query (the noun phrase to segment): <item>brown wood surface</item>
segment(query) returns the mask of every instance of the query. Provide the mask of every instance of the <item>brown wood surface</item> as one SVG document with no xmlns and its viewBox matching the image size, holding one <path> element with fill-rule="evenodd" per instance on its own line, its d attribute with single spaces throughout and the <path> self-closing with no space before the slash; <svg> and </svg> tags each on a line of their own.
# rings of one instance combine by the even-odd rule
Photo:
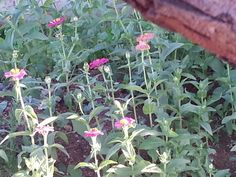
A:
<svg viewBox="0 0 236 177">
<path fill-rule="evenodd" d="M 153 22 L 158 25 L 181 34 L 193 42 L 198 44 L 202 46 L 210 51 L 214 53 L 218 56 L 227 60 L 236 66 L 236 0 L 125 0 L 142 13 L 145 18 Z"/>
</svg>

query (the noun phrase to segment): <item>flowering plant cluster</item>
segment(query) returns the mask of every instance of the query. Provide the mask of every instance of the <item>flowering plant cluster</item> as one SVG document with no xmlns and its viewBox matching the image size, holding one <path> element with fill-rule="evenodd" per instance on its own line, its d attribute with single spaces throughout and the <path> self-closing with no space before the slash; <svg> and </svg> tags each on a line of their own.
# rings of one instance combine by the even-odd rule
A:
<svg viewBox="0 0 236 177">
<path fill-rule="evenodd" d="M 135 120 L 133 118 L 127 117 L 125 117 L 115 122 L 115 127 L 118 129 L 125 127 L 132 127 L 134 124 Z"/>
<path fill-rule="evenodd" d="M 176 34 L 165 31 L 145 21 L 136 10 L 132 10 L 120 1 L 113 0 L 95 1 L 90 0 L 82 1 L 68 1 L 69 7 L 64 6 L 60 11 L 55 11 L 56 2 L 48 1 L 42 6 L 37 6 L 36 1 L 19 1 L 17 12 L 6 15 L 1 31 L 0 44 L 1 56 L 1 69 L 4 77 L 0 86 L 0 108 L 1 112 L 0 135 L 0 176 L 50 177 L 57 176 L 78 176 L 99 177 L 103 176 L 126 177 L 156 176 L 161 177 L 191 176 L 212 177 L 222 176 L 229 177 L 230 169 L 220 170 L 215 168 L 217 153 L 212 157 L 214 139 L 222 139 L 217 135 L 223 132 L 225 137 L 228 132 L 231 138 L 235 131 L 236 97 L 235 71 L 229 64 L 219 62 L 210 54 Z M 230 143 L 231 150 L 235 151 L 236 147 Z M 158 33 L 158 40 L 153 40 Z M 14 138 L 8 143 L 9 138 Z M 78 161 L 77 166 L 73 163 Z"/>
<path fill-rule="evenodd" d="M 109 59 L 107 58 L 102 58 L 94 60 L 89 63 L 89 68 L 90 70 L 95 69 L 97 69 L 101 66 L 109 62 Z"/>
<path fill-rule="evenodd" d="M 64 22 L 66 18 L 64 17 L 58 17 L 60 18 L 53 19 L 53 20 L 49 22 L 47 26 L 50 28 L 56 27 L 60 25 Z"/>
<path fill-rule="evenodd" d="M 7 78 L 12 78 L 14 80 L 20 80 L 24 78 L 24 76 L 28 75 L 27 74 L 25 70 L 24 69 L 20 69 L 16 68 L 15 69 L 11 69 L 10 71 L 4 73 L 4 76 Z"/>
<path fill-rule="evenodd" d="M 137 37 L 136 41 L 139 43 L 136 45 L 136 50 L 141 51 L 145 51 L 150 49 L 150 47 L 148 43 L 148 42 L 154 38 L 155 37 L 154 33 L 146 33 L 144 34 L 143 34 L 138 37 Z"/>
</svg>

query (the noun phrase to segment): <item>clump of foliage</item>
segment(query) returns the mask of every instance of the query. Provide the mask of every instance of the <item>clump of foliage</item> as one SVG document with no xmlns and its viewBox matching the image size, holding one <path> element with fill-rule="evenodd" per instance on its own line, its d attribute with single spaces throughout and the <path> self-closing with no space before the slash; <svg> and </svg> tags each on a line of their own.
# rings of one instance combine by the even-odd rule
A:
<svg viewBox="0 0 236 177">
<path fill-rule="evenodd" d="M 117 177 L 132 176 L 172 177 L 181 176 L 203 177 L 210 176 L 220 177 L 230 176 L 229 169 L 221 170 L 215 169 L 212 160 L 209 155 L 216 153 L 208 142 L 213 142 L 219 131 L 223 129 L 231 135 L 235 129 L 235 76 L 236 72 L 229 64 L 220 62 L 212 55 L 178 35 L 164 30 L 144 20 L 139 13 L 126 4 L 117 0 L 81 1 L 77 0 L 71 1 L 67 6 L 60 10 L 55 9 L 52 1 L 47 1 L 40 7 L 36 1 L 21 0 L 13 14 L 0 14 L 1 18 L 4 23 L 1 27 L 0 50 L 0 71 L 2 75 L 0 90 L 1 100 L 0 107 L 2 118 L 0 122 L 0 172 L 1 176 L 50 177 L 57 175 L 65 176 L 65 171 L 55 168 L 58 153 L 64 153 L 69 156 L 65 148 L 56 139 L 68 142 L 67 134 L 59 129 L 68 124 L 72 125 L 73 133 L 85 137 L 91 146 L 91 155 L 83 162 L 79 162 L 66 172 L 82 177 L 81 169 L 87 167 L 95 171 L 97 176 Z M 108 121 L 110 125 L 110 130 L 104 126 Z M 60 109 L 61 104 L 66 107 L 66 111 Z"/>
</svg>

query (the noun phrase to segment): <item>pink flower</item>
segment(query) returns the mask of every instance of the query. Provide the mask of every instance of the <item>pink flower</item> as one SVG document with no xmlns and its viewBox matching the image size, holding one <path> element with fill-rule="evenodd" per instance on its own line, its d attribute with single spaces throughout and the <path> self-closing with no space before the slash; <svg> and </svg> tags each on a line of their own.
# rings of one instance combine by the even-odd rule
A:
<svg viewBox="0 0 236 177">
<path fill-rule="evenodd" d="M 85 137 L 97 137 L 99 135 L 103 135 L 105 134 L 96 128 L 93 128 L 88 131 L 85 131 L 84 134 Z"/>
<path fill-rule="evenodd" d="M 136 44 L 136 50 L 141 51 L 149 50 L 150 48 L 149 44 L 145 43 L 147 42 L 140 41 L 138 44 L 137 46 Z"/>
<path fill-rule="evenodd" d="M 129 127 L 133 126 L 133 125 L 135 121 L 135 120 L 129 117 L 126 117 L 122 118 L 122 119 L 115 122 L 115 127 L 118 129 L 125 127 Z"/>
<path fill-rule="evenodd" d="M 144 42 L 148 42 L 155 37 L 155 34 L 153 33 L 146 33 L 144 34 L 143 34 L 138 37 L 137 37 L 136 41 L 138 42 L 142 42 L 140 41 Z"/>
<path fill-rule="evenodd" d="M 17 68 L 16 69 L 12 69 L 9 71 L 4 73 L 4 76 L 7 78 L 13 78 L 13 80 L 20 80 L 24 78 L 24 76 L 28 75 L 27 74 L 24 69 L 21 69 L 21 70 Z"/>
<path fill-rule="evenodd" d="M 96 69 L 105 64 L 110 61 L 108 60 L 110 59 L 104 58 L 99 58 L 101 59 L 97 59 L 89 63 L 89 69 Z"/>
<path fill-rule="evenodd" d="M 57 26 L 61 24 L 65 21 L 65 17 L 61 17 L 57 18 L 49 22 L 47 26 L 50 28 L 56 27 Z"/>
<path fill-rule="evenodd" d="M 36 132 L 44 136 L 48 134 L 49 132 L 53 132 L 54 131 L 54 127 L 47 125 L 43 126 L 37 126 L 35 129 L 35 134 Z"/>
</svg>

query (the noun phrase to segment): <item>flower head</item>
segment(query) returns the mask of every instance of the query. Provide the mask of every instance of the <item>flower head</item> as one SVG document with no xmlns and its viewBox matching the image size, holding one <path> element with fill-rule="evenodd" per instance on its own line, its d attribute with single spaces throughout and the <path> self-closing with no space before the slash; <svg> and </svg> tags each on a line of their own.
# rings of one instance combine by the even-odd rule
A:
<svg viewBox="0 0 236 177">
<path fill-rule="evenodd" d="M 135 120 L 129 117 L 126 117 L 122 118 L 122 119 L 115 122 L 115 127 L 118 129 L 125 127 L 129 127 L 133 126 L 133 125 L 135 121 Z"/>
<path fill-rule="evenodd" d="M 147 42 L 140 41 L 136 46 L 136 50 L 141 51 L 149 50 L 150 48 L 149 44 L 145 43 Z"/>
<path fill-rule="evenodd" d="M 144 34 L 143 34 L 138 37 L 137 37 L 136 41 L 139 42 L 149 42 L 151 40 L 155 37 L 155 34 L 153 33 L 146 33 Z"/>
<path fill-rule="evenodd" d="M 4 76 L 7 78 L 13 78 L 13 80 L 20 80 L 24 78 L 24 76 L 28 75 L 27 74 L 24 69 L 21 69 L 21 70 L 17 68 L 13 69 L 12 69 L 9 71 L 4 73 Z"/>
<path fill-rule="evenodd" d="M 93 61 L 89 63 L 89 69 L 97 69 L 101 66 L 107 63 L 108 61 L 109 63 L 109 59 L 105 58 L 102 58 L 94 60 Z"/>
<path fill-rule="evenodd" d="M 49 22 L 47 26 L 50 28 L 56 27 L 57 26 L 61 24 L 65 21 L 65 17 L 61 17 L 57 18 Z"/>
<path fill-rule="evenodd" d="M 103 135 L 105 134 L 96 128 L 93 128 L 88 131 L 85 131 L 84 134 L 85 137 L 97 137 L 99 135 Z"/>
<path fill-rule="evenodd" d="M 49 132 L 53 132 L 54 131 L 54 127 L 47 125 L 43 125 L 45 126 L 37 126 L 35 129 L 35 133 L 38 133 L 44 136 L 48 134 Z"/>
</svg>

